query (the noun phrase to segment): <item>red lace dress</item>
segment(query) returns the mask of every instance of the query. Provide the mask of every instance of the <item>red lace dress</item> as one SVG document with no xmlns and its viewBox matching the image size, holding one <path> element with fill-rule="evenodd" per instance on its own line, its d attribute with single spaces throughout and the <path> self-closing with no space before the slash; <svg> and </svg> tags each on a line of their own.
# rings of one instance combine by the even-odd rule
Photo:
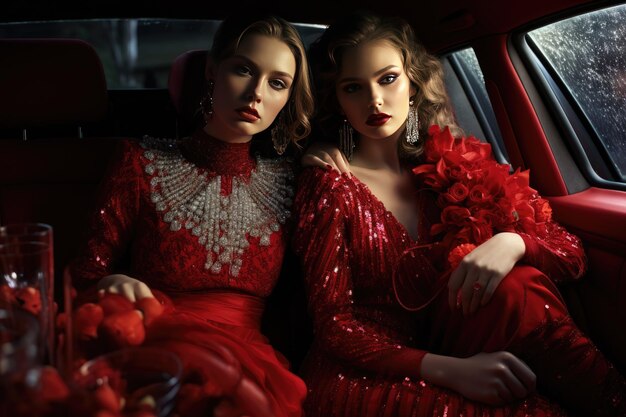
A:
<svg viewBox="0 0 626 417">
<path fill-rule="evenodd" d="M 229 144 L 213 139 L 200 131 L 178 144 L 165 140 L 144 140 L 141 144 L 125 141 L 122 152 L 102 187 L 85 250 L 71 265 L 71 272 L 77 288 L 85 288 L 107 275 L 120 271 L 125 254 L 130 253 L 130 267 L 125 273 L 144 282 L 156 292 L 170 298 L 175 308 L 160 317 L 147 328 L 146 344 L 165 347 L 177 352 L 184 362 L 188 378 L 193 379 L 193 372 L 203 374 L 203 351 L 208 350 L 229 360 L 242 370 L 244 376 L 263 391 L 275 416 L 300 416 L 306 389 L 302 380 L 288 371 L 287 361 L 270 346 L 260 331 L 260 321 L 265 299 L 271 292 L 279 276 L 286 243 L 283 225 L 293 193 L 290 184 L 291 170 L 283 161 L 256 159 L 250 156 L 249 144 Z"/>
<path fill-rule="evenodd" d="M 523 358 L 537 374 L 541 391 L 562 403 L 590 415 L 610 400 L 624 404 L 624 385 L 615 371 L 572 323 L 552 281 L 531 266 L 518 266 L 502 281 L 491 302 L 467 318 L 459 311 L 449 310 L 446 291 L 426 308 L 415 313 L 404 310 L 398 303 L 392 287 L 392 276 L 403 252 L 410 247 L 428 243 L 429 215 L 435 203 L 424 197 L 420 198 L 419 241 L 412 241 L 406 230 L 359 179 L 319 169 L 308 169 L 302 173 L 295 202 L 297 226 L 293 239 L 294 249 L 302 260 L 316 339 L 301 371 L 309 389 L 305 410 L 308 416 L 558 416 L 566 414 L 559 405 L 538 394 L 510 406 L 497 408 L 470 401 L 455 392 L 433 385 L 420 379 L 420 364 L 426 352 L 465 357 L 484 351 L 508 350 Z M 578 239 L 554 223 L 551 235 L 542 240 L 529 236 L 524 237 L 527 249 L 523 263 L 534 266 L 557 281 L 582 274 L 584 255 Z M 429 258 L 417 256 L 413 269 L 420 274 L 437 274 L 437 270 Z"/>
</svg>

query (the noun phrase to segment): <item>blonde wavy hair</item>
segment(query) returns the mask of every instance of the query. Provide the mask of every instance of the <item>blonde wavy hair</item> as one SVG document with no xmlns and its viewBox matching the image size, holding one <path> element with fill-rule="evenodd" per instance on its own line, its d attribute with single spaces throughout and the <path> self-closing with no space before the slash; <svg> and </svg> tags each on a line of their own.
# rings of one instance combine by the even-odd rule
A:
<svg viewBox="0 0 626 417">
<path fill-rule="evenodd" d="M 250 35 L 262 35 L 277 39 L 285 43 L 293 53 L 296 63 L 296 71 L 289 100 L 282 110 L 282 116 L 292 143 L 296 144 L 300 140 L 308 136 L 311 130 L 311 119 L 314 109 L 314 102 L 309 73 L 310 73 L 305 48 L 298 31 L 288 22 L 280 17 L 268 15 L 263 17 L 255 16 L 243 16 L 239 14 L 223 21 L 217 31 L 208 57 L 216 64 L 229 57 L 233 56 L 243 39 Z"/>
<path fill-rule="evenodd" d="M 384 17 L 365 12 L 357 12 L 342 18 L 329 27 L 322 36 L 311 48 L 309 54 L 312 63 L 317 96 L 319 102 L 318 121 L 323 134 L 327 137 L 337 137 L 336 133 L 342 120 L 339 116 L 340 108 L 336 97 L 335 86 L 345 51 L 367 42 L 382 40 L 396 48 L 401 55 L 405 72 L 417 91 L 413 98 L 417 107 L 420 124 L 420 141 L 413 146 L 403 140 L 399 141 L 399 154 L 402 159 L 415 160 L 421 155 L 429 127 L 434 124 L 444 127 L 449 126 L 453 135 L 460 136 L 464 133 L 456 123 L 449 97 L 445 88 L 443 68 L 438 59 L 427 52 L 425 48 L 417 39 L 410 25 L 403 19 L 395 17 Z"/>
</svg>

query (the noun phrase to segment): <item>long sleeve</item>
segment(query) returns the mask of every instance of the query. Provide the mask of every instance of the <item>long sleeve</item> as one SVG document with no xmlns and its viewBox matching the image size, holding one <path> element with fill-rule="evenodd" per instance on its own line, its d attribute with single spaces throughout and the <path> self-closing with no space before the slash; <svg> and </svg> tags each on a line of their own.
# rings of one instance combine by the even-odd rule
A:
<svg viewBox="0 0 626 417">
<path fill-rule="evenodd" d="M 294 250 L 301 260 L 307 290 L 309 310 L 312 315 L 317 344 L 331 356 L 350 365 L 380 373 L 414 377 L 419 377 L 421 361 L 426 352 L 399 343 L 392 331 L 377 324 L 371 318 L 373 307 L 361 303 L 355 297 L 352 268 L 353 257 L 368 256 L 364 253 L 352 253 L 348 241 L 347 231 L 352 227 L 359 227 L 349 222 L 359 222 L 358 218 L 350 215 L 348 204 L 350 189 L 348 179 L 333 172 L 319 169 L 307 169 L 301 176 L 295 203 L 295 213 L 297 225 L 293 238 Z"/>
<path fill-rule="evenodd" d="M 535 267 L 547 275 L 555 282 L 559 283 L 582 277 L 586 268 L 586 257 L 580 239 L 576 236 L 570 233 L 564 228 L 553 220 L 551 215 L 552 211 L 547 200 L 540 197 L 533 197 L 529 204 L 534 208 L 536 224 L 526 232 L 520 231 L 519 234 L 525 242 L 526 250 L 522 262 Z"/>
<path fill-rule="evenodd" d="M 124 140 L 120 145 L 106 176 L 101 184 L 96 200 L 95 208 L 90 219 L 86 239 L 78 256 L 70 263 L 69 268 L 74 284 L 79 290 L 96 282 L 101 278 L 117 271 L 133 236 L 133 231 L 139 208 L 139 175 L 140 171 L 138 151 L 139 145 Z"/>
</svg>

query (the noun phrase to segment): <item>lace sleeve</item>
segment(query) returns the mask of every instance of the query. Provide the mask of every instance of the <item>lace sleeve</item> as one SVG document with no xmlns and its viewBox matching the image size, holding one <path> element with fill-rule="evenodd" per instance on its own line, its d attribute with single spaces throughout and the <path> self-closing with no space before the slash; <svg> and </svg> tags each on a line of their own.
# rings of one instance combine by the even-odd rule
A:
<svg viewBox="0 0 626 417">
<path fill-rule="evenodd" d="M 115 272 L 128 247 L 133 235 L 133 228 L 139 206 L 139 178 L 141 171 L 139 157 L 139 146 L 126 140 L 121 143 L 101 185 L 96 200 L 96 205 L 89 222 L 85 240 L 78 255 L 69 265 L 69 271 L 72 276 L 73 283 L 77 289 L 83 289 L 98 281 L 102 277 Z"/>
</svg>

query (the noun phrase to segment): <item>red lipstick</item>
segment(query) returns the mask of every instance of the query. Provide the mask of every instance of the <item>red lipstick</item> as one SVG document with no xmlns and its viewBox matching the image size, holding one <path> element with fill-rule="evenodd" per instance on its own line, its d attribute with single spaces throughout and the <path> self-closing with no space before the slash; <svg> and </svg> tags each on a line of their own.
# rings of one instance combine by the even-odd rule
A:
<svg viewBox="0 0 626 417">
<path fill-rule="evenodd" d="M 246 121 L 251 122 L 255 122 L 260 119 L 260 115 L 258 114 L 257 110 L 253 108 L 248 106 L 245 106 L 234 110 L 240 115 L 240 117 Z"/>
<path fill-rule="evenodd" d="M 374 113 L 376 114 L 371 114 L 367 119 L 366 124 L 372 126 L 381 126 L 385 124 L 391 117 L 390 115 L 383 113 Z"/>
</svg>

